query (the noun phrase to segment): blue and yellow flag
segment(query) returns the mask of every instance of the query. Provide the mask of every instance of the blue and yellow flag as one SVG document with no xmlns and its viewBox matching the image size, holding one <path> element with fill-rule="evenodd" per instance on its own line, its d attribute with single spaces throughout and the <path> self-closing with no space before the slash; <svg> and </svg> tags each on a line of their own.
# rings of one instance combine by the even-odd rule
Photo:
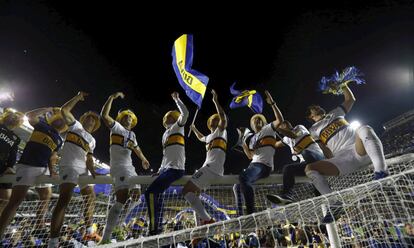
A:
<svg viewBox="0 0 414 248">
<path fill-rule="evenodd" d="M 354 66 L 346 67 L 340 74 L 337 70 L 332 76 L 328 77 L 323 76 L 319 83 L 318 87 L 321 92 L 322 90 L 322 93 L 327 94 L 342 95 L 343 93 L 343 87 L 349 83 L 351 82 L 355 82 L 359 85 L 360 84 L 365 84 L 365 79 L 362 78 L 364 75 L 361 71 Z"/>
<path fill-rule="evenodd" d="M 198 108 L 201 108 L 202 101 L 204 96 L 209 79 L 207 76 L 191 68 L 193 61 L 193 36 L 191 35 L 184 34 L 175 41 L 172 52 L 173 60 L 172 64 L 177 77 L 180 84 L 184 89 L 186 94 L 194 103 L 198 105 Z"/>
<path fill-rule="evenodd" d="M 234 89 L 234 87 L 236 83 L 232 83 L 234 84 L 230 87 L 230 91 L 233 96 L 234 96 L 230 104 L 230 108 L 232 109 L 247 106 L 254 112 L 257 113 L 262 113 L 263 105 L 263 100 L 260 94 L 255 90 L 246 90 L 242 91 Z"/>
</svg>

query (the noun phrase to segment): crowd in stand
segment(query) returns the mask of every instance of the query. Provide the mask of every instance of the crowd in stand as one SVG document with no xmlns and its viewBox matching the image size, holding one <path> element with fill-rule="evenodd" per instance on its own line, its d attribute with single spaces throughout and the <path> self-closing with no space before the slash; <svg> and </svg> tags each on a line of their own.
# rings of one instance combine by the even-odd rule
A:
<svg viewBox="0 0 414 248">
<path fill-rule="evenodd" d="M 390 157 L 414 151 L 414 120 L 410 120 L 397 126 L 395 126 L 385 130 L 381 137 L 381 139 L 383 142 L 384 149 L 384 153 Z"/>
</svg>

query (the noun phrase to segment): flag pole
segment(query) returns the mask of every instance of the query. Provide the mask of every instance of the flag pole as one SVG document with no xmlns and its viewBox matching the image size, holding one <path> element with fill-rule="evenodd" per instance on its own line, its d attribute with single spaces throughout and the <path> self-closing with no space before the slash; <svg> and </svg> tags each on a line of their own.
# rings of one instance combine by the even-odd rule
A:
<svg viewBox="0 0 414 248">
<path fill-rule="evenodd" d="M 194 115 L 193 120 L 191 124 L 189 132 L 187 137 L 190 137 L 192 131 L 191 126 L 194 125 L 195 121 L 196 118 L 199 110 L 199 109 L 198 107 Z"/>
</svg>

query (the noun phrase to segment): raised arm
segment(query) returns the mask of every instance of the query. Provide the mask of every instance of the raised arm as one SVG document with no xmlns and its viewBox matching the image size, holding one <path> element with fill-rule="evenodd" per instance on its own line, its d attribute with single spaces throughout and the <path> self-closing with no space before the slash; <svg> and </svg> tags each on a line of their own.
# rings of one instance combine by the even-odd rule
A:
<svg viewBox="0 0 414 248">
<path fill-rule="evenodd" d="M 173 92 L 171 95 L 177 106 L 179 110 L 180 114 L 179 118 L 178 119 L 178 123 L 180 126 L 184 126 L 185 125 L 188 118 L 189 114 L 188 110 L 179 97 L 179 93 L 177 92 Z"/>
<path fill-rule="evenodd" d="M 356 100 L 356 99 L 353 93 L 348 86 L 349 85 L 344 85 L 342 89 L 343 89 L 344 97 L 345 98 L 343 103 L 342 104 L 342 105 L 345 109 L 347 113 L 351 111 L 352 107 Z"/>
<path fill-rule="evenodd" d="M 113 126 L 114 120 L 115 119 L 111 118 L 109 114 L 111 109 L 113 100 L 119 97 L 123 98 L 122 99 L 126 96 L 121 92 L 117 92 L 109 96 L 108 100 L 106 102 L 103 107 L 101 111 L 101 116 L 105 125 L 109 128 Z"/>
<path fill-rule="evenodd" d="M 53 108 L 52 107 L 49 107 L 45 108 L 39 108 L 25 113 L 25 114 L 27 117 L 30 124 L 30 125 L 34 126 L 35 125 L 40 121 L 39 118 L 48 112 L 52 112 L 53 110 Z"/>
<path fill-rule="evenodd" d="M 292 131 L 291 130 L 279 127 L 278 126 L 277 131 L 283 135 L 288 137 L 291 138 L 297 138 L 297 135 Z"/>
<path fill-rule="evenodd" d="M 76 120 L 71 111 L 74 107 L 79 101 L 84 101 L 85 98 L 88 94 L 84 92 L 77 92 L 79 93 L 67 102 L 61 107 L 62 114 L 65 120 L 68 125 L 73 123 Z"/>
<path fill-rule="evenodd" d="M 276 119 L 272 122 L 274 128 L 278 128 L 278 127 L 284 120 L 283 116 L 282 116 L 281 112 L 277 106 L 275 101 L 273 99 L 268 90 L 265 91 L 266 97 L 266 102 L 270 105 L 271 105 L 273 111 Z"/>
<path fill-rule="evenodd" d="M 219 103 L 218 98 L 218 96 L 214 89 L 211 92 L 213 96 L 213 103 L 214 103 L 218 114 L 220 119 L 218 126 L 222 132 L 227 126 L 227 118 L 223 109 Z"/>
<path fill-rule="evenodd" d="M 198 130 L 194 124 L 193 123 L 190 127 L 191 129 L 196 135 L 198 139 L 199 140 L 203 142 L 204 141 L 205 141 L 204 139 L 205 135 L 204 135 Z"/>
</svg>

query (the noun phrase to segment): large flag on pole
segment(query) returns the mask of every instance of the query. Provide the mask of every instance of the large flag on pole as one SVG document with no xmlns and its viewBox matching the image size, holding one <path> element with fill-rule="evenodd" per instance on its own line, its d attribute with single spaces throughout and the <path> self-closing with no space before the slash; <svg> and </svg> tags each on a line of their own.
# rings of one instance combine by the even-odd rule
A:
<svg viewBox="0 0 414 248">
<path fill-rule="evenodd" d="M 204 96 L 209 79 L 207 76 L 191 68 L 193 61 L 193 36 L 191 35 L 184 34 L 175 41 L 172 52 L 173 61 L 172 64 L 177 77 L 180 84 L 183 88 L 187 96 L 200 108 L 201 108 L 202 101 Z"/>
<path fill-rule="evenodd" d="M 253 112 L 258 113 L 262 113 L 263 105 L 263 100 L 260 94 L 255 90 L 242 90 L 244 91 L 234 89 L 234 87 L 236 83 L 232 83 L 234 84 L 230 87 L 230 91 L 233 96 L 234 96 L 230 104 L 230 108 L 232 109 L 246 106 L 250 108 Z"/>
</svg>

